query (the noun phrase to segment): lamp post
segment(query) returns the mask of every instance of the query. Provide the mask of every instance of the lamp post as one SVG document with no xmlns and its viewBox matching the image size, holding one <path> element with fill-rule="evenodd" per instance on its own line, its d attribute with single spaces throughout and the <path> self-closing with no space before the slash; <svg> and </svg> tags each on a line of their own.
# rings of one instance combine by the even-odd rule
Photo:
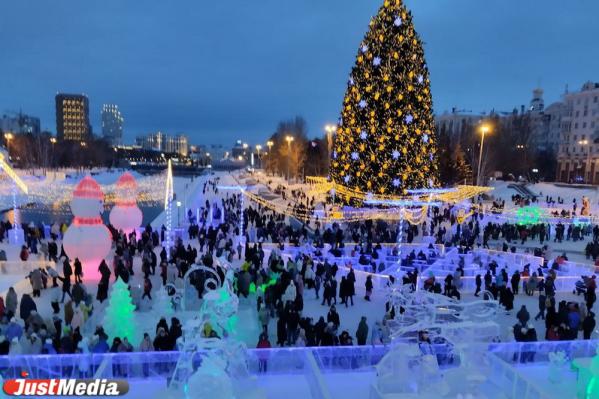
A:
<svg viewBox="0 0 599 399">
<path fill-rule="evenodd" d="M 177 201 L 176 204 L 177 206 L 178 220 L 177 226 L 180 227 L 180 209 L 182 204 L 181 201 Z"/>
<path fill-rule="evenodd" d="M 332 149 L 332 135 L 336 130 L 336 125 L 333 125 L 329 124 L 325 126 L 325 130 L 327 134 L 327 144 L 328 154 L 329 160 L 330 160 Z"/>
<path fill-rule="evenodd" d="M 293 142 L 294 138 L 293 136 L 287 135 L 285 139 L 286 139 L 288 145 L 287 164 L 287 180 L 289 181 L 290 176 L 289 175 L 290 171 L 291 155 L 291 142 Z"/>
<path fill-rule="evenodd" d="M 269 156 L 268 160 L 269 160 L 271 168 L 272 168 L 272 148 L 274 144 L 275 143 L 271 140 L 270 140 L 265 144 L 267 144 Z M 268 170 L 267 171 L 268 173 Z"/>
<path fill-rule="evenodd" d="M 51 137 L 50 140 L 52 147 L 52 152 L 51 163 L 52 167 L 54 166 L 55 156 L 55 145 L 57 141 L 58 140 L 54 137 Z"/>
<path fill-rule="evenodd" d="M 590 143 L 588 140 L 584 139 L 584 140 L 577 141 L 579 145 L 588 147 L 587 148 L 587 156 L 585 162 L 583 179 L 583 183 L 585 180 L 589 185 L 592 180 L 589 163 L 590 157 L 591 148 Z M 587 173 L 588 175 L 588 181 L 587 178 Z"/>
<path fill-rule="evenodd" d="M 10 159 L 10 143 L 14 136 L 12 133 L 8 132 L 9 133 L 5 133 L 4 136 L 7 142 L 7 148 L 8 156 Z"/>
<path fill-rule="evenodd" d="M 481 133 L 481 138 L 479 156 L 478 162 L 477 179 L 477 184 L 479 187 L 482 183 L 481 174 L 482 156 L 483 154 L 484 140 L 485 136 L 490 130 L 489 126 L 487 125 L 482 125 L 480 129 Z"/>
<path fill-rule="evenodd" d="M 258 144 L 254 147 L 256 147 L 258 159 L 259 159 L 259 165 L 260 169 L 262 169 L 261 156 L 260 152 L 262 148 L 262 145 Z"/>
</svg>

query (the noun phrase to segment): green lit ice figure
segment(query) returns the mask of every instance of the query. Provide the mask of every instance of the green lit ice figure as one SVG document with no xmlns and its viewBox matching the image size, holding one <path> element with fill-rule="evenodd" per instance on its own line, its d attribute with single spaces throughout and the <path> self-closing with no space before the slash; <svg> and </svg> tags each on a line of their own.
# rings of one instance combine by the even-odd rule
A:
<svg viewBox="0 0 599 399">
<path fill-rule="evenodd" d="M 585 399 L 595 399 L 599 398 L 599 345 L 596 350 L 596 354 L 591 361 L 590 368 L 591 377 L 587 386 Z"/>
<path fill-rule="evenodd" d="M 536 206 L 527 206 L 518 209 L 516 214 L 517 220 L 517 224 L 525 226 L 530 225 L 538 224 L 540 220 L 542 211 L 540 207 Z"/>
</svg>

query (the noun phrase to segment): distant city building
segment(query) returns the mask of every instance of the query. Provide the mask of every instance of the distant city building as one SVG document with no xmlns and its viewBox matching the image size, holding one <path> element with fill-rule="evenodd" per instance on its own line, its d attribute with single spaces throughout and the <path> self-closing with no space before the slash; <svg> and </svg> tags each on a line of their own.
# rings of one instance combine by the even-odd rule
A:
<svg viewBox="0 0 599 399">
<path fill-rule="evenodd" d="M 539 88 L 533 90 L 533 97 L 530 103 L 530 106 L 529 111 L 532 113 L 542 113 L 544 110 L 544 104 L 543 93 L 544 93 L 543 89 Z"/>
<path fill-rule="evenodd" d="M 64 94 L 57 94 L 55 98 L 56 106 L 56 113 L 57 135 L 59 140 L 79 141 L 80 142 L 90 139 L 92 135 L 92 131 L 89 119 L 89 101 L 86 95 Z"/>
<path fill-rule="evenodd" d="M 121 114 L 117 105 L 109 104 L 103 104 L 101 115 L 102 123 L 102 136 L 114 146 L 122 144 L 123 126 L 124 119 Z"/>
<path fill-rule="evenodd" d="M 437 134 L 444 132 L 452 137 L 459 138 L 472 126 L 476 125 L 486 118 L 486 115 L 482 114 L 476 114 L 469 111 L 458 110 L 454 108 L 451 112 L 446 112 L 435 117 L 435 122 Z"/>
<path fill-rule="evenodd" d="M 4 132 L 9 132 L 17 134 L 39 134 L 41 130 L 40 127 L 40 120 L 39 118 L 24 114 L 21 112 L 17 113 L 14 113 L 2 115 L 0 119 L 0 129 Z"/>
<path fill-rule="evenodd" d="M 557 180 L 564 182 L 572 182 L 592 184 L 599 184 L 599 83 L 586 82 L 580 91 L 566 94 L 564 98 L 565 108 L 564 115 L 561 119 L 561 126 L 562 130 L 558 155 Z"/>
<path fill-rule="evenodd" d="M 242 160 L 249 161 L 249 155 L 251 151 L 250 152 L 249 146 L 247 143 L 243 143 L 241 140 L 237 140 L 234 146 L 232 147 L 231 154 L 232 159 L 241 161 Z"/>
<path fill-rule="evenodd" d="M 161 132 L 157 132 L 144 136 L 138 136 L 136 139 L 136 144 L 144 149 L 152 149 L 152 150 L 170 153 L 176 153 L 182 156 L 187 156 L 189 149 L 187 136 L 180 134 L 174 136 L 170 136 Z"/>
</svg>

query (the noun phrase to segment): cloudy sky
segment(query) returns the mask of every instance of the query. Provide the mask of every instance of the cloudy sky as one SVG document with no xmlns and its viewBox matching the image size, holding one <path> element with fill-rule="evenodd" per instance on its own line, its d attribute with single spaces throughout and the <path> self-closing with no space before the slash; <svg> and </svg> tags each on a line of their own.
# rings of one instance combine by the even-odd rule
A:
<svg viewBox="0 0 599 399">
<path fill-rule="evenodd" d="M 55 132 L 54 95 L 58 92 L 85 93 L 90 97 L 90 113 L 95 133 L 100 131 L 100 108 L 103 103 L 118 103 L 125 117 L 125 139 L 131 142 L 136 135 L 157 130 L 188 133 L 193 143 L 231 143 L 239 137 L 254 143 L 266 140 L 279 120 L 302 114 L 307 119 L 311 135 L 320 135 L 324 124 L 337 121 L 347 79 L 361 38 L 383 0 L 180 0 L 176 1 L 150 0 L 139 1 L 23 0 L 0 3 L 0 113 L 19 109 L 42 118 L 42 127 Z M 423 39 L 430 69 L 435 110 L 440 113 L 455 106 L 469 111 L 510 110 L 530 100 L 532 88 L 540 84 L 545 90 L 546 102 L 558 100 L 566 85 L 575 90 L 586 80 L 599 81 L 599 23 L 599 0 L 406 0 L 414 15 L 416 28 Z"/>
</svg>

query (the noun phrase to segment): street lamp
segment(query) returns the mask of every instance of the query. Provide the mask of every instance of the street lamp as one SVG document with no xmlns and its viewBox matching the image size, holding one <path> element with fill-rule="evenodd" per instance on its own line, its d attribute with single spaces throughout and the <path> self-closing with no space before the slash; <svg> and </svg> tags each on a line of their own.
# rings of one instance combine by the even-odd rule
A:
<svg viewBox="0 0 599 399">
<path fill-rule="evenodd" d="M 485 125 L 482 125 L 480 129 L 481 133 L 481 140 L 480 147 L 478 164 L 477 177 L 477 184 L 479 187 L 482 183 L 481 180 L 481 170 L 482 158 L 484 143 L 484 139 L 486 134 L 490 131 L 490 127 L 488 125 L 484 124 Z"/>
<path fill-rule="evenodd" d="M 332 150 L 332 134 L 336 131 L 337 127 L 336 125 L 327 124 L 325 127 L 325 130 L 327 134 L 327 146 L 329 157 L 330 158 Z"/>
<path fill-rule="evenodd" d="M 7 142 L 7 150 L 9 158 L 10 158 L 10 142 L 14 137 L 14 135 L 12 133 L 8 132 L 7 134 L 6 132 L 4 136 Z"/>
<path fill-rule="evenodd" d="M 50 141 L 52 145 L 52 158 L 51 162 L 53 168 L 54 165 L 55 157 L 55 145 L 57 141 L 58 140 L 54 137 L 52 137 L 51 136 Z M 115 150 L 116 152 L 116 147 Z"/>
<path fill-rule="evenodd" d="M 289 180 L 290 176 L 289 177 L 289 172 L 291 149 L 291 144 L 294 140 L 294 137 L 289 135 L 287 135 L 285 139 L 286 140 L 288 145 L 287 164 L 287 180 Z"/>
<path fill-rule="evenodd" d="M 586 182 L 591 182 L 592 178 L 589 164 L 590 158 L 591 149 L 590 142 L 585 139 L 583 140 L 578 141 L 578 144 L 582 146 L 588 146 L 587 149 L 587 157 L 585 163 L 583 180 L 588 181 Z M 588 175 L 588 180 L 587 177 L 587 173 Z"/>
<path fill-rule="evenodd" d="M 181 201 L 177 201 L 176 204 L 178 211 L 178 227 L 180 227 L 180 209 L 182 204 Z"/>
<path fill-rule="evenodd" d="M 260 152 L 262 148 L 262 145 L 258 144 L 254 147 L 256 147 L 258 159 L 260 164 L 259 167 L 260 168 L 262 168 Z"/>
</svg>

